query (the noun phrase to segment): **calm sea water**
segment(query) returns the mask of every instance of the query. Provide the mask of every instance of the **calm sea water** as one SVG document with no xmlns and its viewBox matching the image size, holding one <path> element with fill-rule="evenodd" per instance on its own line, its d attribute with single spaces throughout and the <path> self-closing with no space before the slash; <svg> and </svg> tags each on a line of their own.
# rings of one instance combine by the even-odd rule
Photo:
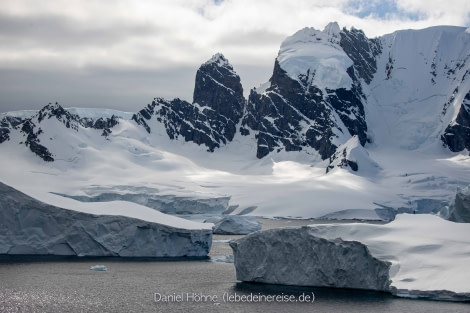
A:
<svg viewBox="0 0 470 313">
<path fill-rule="evenodd" d="M 236 281 L 234 264 L 223 262 L 232 253 L 227 241 L 241 236 L 215 236 L 210 259 L 161 261 L 152 259 L 24 257 L 0 257 L 0 312 L 264 312 L 429 312 L 470 312 L 470 304 L 420 300 L 400 299 L 385 293 L 336 289 L 248 284 Z M 303 221 L 287 221 L 264 221 L 264 228 L 312 223 Z M 107 265 L 108 271 L 91 271 L 90 267 L 99 264 Z"/>
</svg>

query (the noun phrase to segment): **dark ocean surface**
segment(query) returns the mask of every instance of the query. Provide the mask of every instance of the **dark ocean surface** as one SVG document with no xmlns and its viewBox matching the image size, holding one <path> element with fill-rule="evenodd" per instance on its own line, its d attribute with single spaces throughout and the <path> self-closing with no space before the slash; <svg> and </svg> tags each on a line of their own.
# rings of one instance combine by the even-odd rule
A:
<svg viewBox="0 0 470 313">
<path fill-rule="evenodd" d="M 349 312 L 408 312 L 412 313 L 427 312 L 470 312 L 470 303 L 458 303 L 397 298 L 385 293 L 324 288 L 313 288 L 252 284 L 243 283 L 236 280 L 234 264 L 229 262 L 232 252 L 226 241 L 242 236 L 227 236 L 215 235 L 212 251 L 209 259 L 180 260 L 159 260 L 151 259 L 40 257 L 34 256 L 10 257 L 0 257 L 0 312 L 159 312 Z M 277 221 L 263 220 L 263 229 L 281 226 L 311 224 L 311 221 L 281 220 Z M 105 265 L 108 271 L 94 271 L 89 268 L 95 265 Z"/>
</svg>

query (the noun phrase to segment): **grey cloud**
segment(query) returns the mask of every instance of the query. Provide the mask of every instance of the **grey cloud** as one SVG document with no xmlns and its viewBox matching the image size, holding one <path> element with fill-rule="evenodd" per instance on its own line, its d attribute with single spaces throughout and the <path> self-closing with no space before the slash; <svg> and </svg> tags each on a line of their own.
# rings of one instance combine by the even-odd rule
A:
<svg viewBox="0 0 470 313">
<path fill-rule="evenodd" d="M 85 46 L 105 46 L 114 44 L 124 40 L 131 36 L 144 36 L 157 35 L 160 31 L 154 26 L 149 24 L 124 21 L 109 23 L 104 26 L 100 23 L 101 26 L 94 25 L 88 21 L 82 21 L 55 15 L 19 16 L 0 14 L 0 37 L 3 43 L 3 48 L 5 48 L 5 44 L 10 45 L 14 48 L 31 46 L 30 47 L 40 46 L 44 47 L 64 49 Z"/>
<path fill-rule="evenodd" d="M 15 69 L 0 69 L 0 112 L 29 109 L 39 109 L 48 103 L 57 101 L 66 107 L 93 107 L 110 108 L 133 112 L 139 110 L 152 101 L 154 97 L 162 97 L 171 99 L 177 97 L 191 101 L 196 69 L 181 67 L 165 71 L 146 71 L 132 70 L 122 71 L 103 68 L 95 68 L 84 71 L 59 71 Z"/>
<path fill-rule="evenodd" d="M 251 45 L 271 45 L 280 46 L 281 42 L 285 39 L 285 34 L 276 33 L 268 30 L 255 30 L 251 31 L 241 31 L 225 34 L 216 41 L 223 45 L 234 45 L 238 46 Z"/>
<path fill-rule="evenodd" d="M 179 98 L 192 102 L 195 75 L 198 67 L 179 67 L 160 71 L 128 70 L 100 67 L 89 67 L 85 70 L 56 70 L 0 69 L 0 113 L 10 111 L 29 109 L 39 109 L 50 102 L 57 102 L 66 107 L 85 107 L 110 108 L 127 111 L 136 112 L 152 101 L 154 97 L 163 97 L 168 99 Z M 234 64 L 235 69 L 241 77 L 246 97 L 252 88 L 268 80 L 272 72 L 273 65 L 261 66 Z"/>
</svg>

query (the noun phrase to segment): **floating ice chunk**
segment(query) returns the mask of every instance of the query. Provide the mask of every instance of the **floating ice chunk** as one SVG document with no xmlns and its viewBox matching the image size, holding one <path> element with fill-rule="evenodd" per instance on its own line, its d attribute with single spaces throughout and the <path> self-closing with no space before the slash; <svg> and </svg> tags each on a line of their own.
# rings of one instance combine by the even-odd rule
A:
<svg viewBox="0 0 470 313">
<path fill-rule="evenodd" d="M 96 265 L 91 267 L 90 266 L 90 270 L 99 271 L 107 271 L 107 267 L 104 265 Z"/>
</svg>

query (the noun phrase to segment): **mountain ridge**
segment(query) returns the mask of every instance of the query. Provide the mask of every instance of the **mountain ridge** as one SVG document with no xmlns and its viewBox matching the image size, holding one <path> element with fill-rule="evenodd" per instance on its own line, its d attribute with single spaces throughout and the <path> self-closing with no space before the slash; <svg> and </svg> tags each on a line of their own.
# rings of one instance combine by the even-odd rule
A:
<svg viewBox="0 0 470 313">
<path fill-rule="evenodd" d="M 412 150 L 438 142 L 454 153 L 470 149 L 470 35 L 464 27 L 438 26 L 421 30 L 402 30 L 370 40 L 361 30 L 353 28 L 346 30 L 334 22 L 327 25 L 323 31 L 312 28 L 301 29 L 283 42 L 274 64 L 273 73 L 265 88 L 251 90 L 248 99 L 244 99 L 241 79 L 225 56 L 219 52 L 200 66 L 196 74 L 193 103 L 176 98 L 172 100 L 154 98 L 153 102 L 132 115 L 131 119 L 151 136 L 153 128 L 160 133 L 163 128 L 170 140 L 179 139 L 205 146 L 209 152 L 231 144 L 237 134 L 247 138 L 256 145 L 256 157 L 260 159 L 284 151 L 310 154 L 313 162 L 330 159 L 330 165 L 339 148 L 355 136 L 363 147 L 369 144 L 389 145 Z M 40 125 L 53 116 L 69 130 L 92 129 L 101 131 L 101 136 L 107 138 L 122 118 L 116 115 L 97 117 L 99 110 L 94 110 L 89 118 L 70 113 L 59 105 L 49 104 L 34 114 L 2 114 L 0 125 L 0 143 L 10 140 L 10 135 L 15 129 L 27 137 L 22 143 L 45 161 L 54 161 L 53 155 L 39 138 L 43 131 Z"/>
</svg>

